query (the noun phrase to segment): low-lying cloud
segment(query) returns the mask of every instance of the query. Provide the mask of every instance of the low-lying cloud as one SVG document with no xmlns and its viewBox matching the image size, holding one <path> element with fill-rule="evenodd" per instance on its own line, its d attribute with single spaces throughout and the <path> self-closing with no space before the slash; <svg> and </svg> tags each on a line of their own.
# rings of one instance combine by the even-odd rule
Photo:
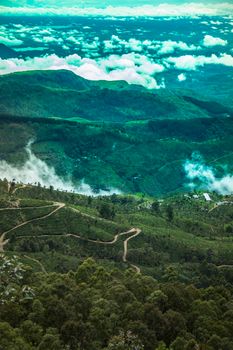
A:
<svg viewBox="0 0 233 350">
<path fill-rule="evenodd" d="M 24 41 L 14 38 L 9 38 L 1 36 L 0 37 L 0 43 L 5 45 L 14 47 L 15 46 L 20 46 L 23 42 Z"/>
<path fill-rule="evenodd" d="M 123 80 L 131 84 L 138 84 L 150 89 L 154 89 L 164 87 L 164 83 L 158 84 L 154 76 L 157 73 L 162 73 L 165 69 L 163 65 L 154 62 L 145 55 L 131 53 L 120 56 L 118 55 L 111 55 L 107 58 L 96 59 L 82 58 L 79 55 L 75 54 L 64 57 L 59 57 L 54 54 L 42 57 L 29 58 L 23 59 L 14 58 L 5 60 L 0 59 L 0 74 L 7 74 L 21 71 L 38 70 L 54 70 L 65 69 L 71 71 L 77 75 L 90 80 L 103 80 L 110 81 Z"/>
<path fill-rule="evenodd" d="M 227 40 L 224 40 L 220 38 L 211 36 L 212 35 L 205 35 L 204 39 L 203 40 L 203 46 L 207 47 L 222 46 L 226 46 L 228 44 Z"/>
<path fill-rule="evenodd" d="M 192 71 L 204 66 L 212 64 L 213 65 L 222 65 L 230 67 L 233 67 L 233 56 L 225 53 L 218 56 L 214 54 L 208 57 L 208 56 L 199 55 L 201 56 L 190 55 L 185 55 L 177 57 L 170 57 L 166 60 L 168 64 L 173 64 L 175 69 L 182 70 Z"/>
<path fill-rule="evenodd" d="M 214 168 L 205 164 L 203 157 L 198 153 L 194 152 L 191 159 L 187 160 L 184 165 L 184 169 L 186 174 L 187 179 L 190 181 L 188 185 L 193 189 L 195 188 L 204 190 L 215 191 L 222 195 L 233 194 L 233 175 L 227 174 L 220 178 L 216 176 L 216 172 Z"/>
<path fill-rule="evenodd" d="M 114 193 L 118 194 L 121 192 L 116 189 L 111 189 L 108 191 L 99 191 L 98 193 L 94 192 L 90 186 L 83 181 L 81 181 L 80 185 L 76 186 L 71 180 L 67 179 L 66 180 L 57 175 L 55 169 L 51 166 L 47 165 L 44 161 L 40 159 L 32 152 L 31 148 L 32 142 L 29 142 L 25 149 L 27 154 L 28 158 L 24 164 L 16 166 L 9 163 L 3 160 L 0 161 L 0 178 L 5 178 L 9 181 L 15 180 L 17 182 L 28 184 L 36 184 L 40 183 L 41 186 L 48 188 L 52 185 L 54 189 L 62 190 L 61 191 L 73 192 L 90 196 L 103 195 L 110 195 Z"/>
</svg>

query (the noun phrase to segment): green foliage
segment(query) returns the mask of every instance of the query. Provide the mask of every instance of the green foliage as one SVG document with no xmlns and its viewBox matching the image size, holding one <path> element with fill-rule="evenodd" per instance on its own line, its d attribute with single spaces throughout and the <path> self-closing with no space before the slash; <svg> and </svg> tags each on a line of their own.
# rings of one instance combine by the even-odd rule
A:
<svg viewBox="0 0 233 350">
<path fill-rule="evenodd" d="M 208 117 L 213 114 L 221 115 L 225 113 L 231 113 L 231 109 L 223 106 L 219 103 L 208 101 L 202 101 L 187 96 L 183 96 L 178 92 L 175 94 L 168 90 L 162 89 L 155 92 L 151 92 L 139 86 L 130 85 L 121 82 L 121 88 L 119 82 L 93 82 L 79 77 L 70 71 L 42 71 L 24 72 L 6 75 L 2 77 L 0 84 L 1 91 L 0 102 L 3 111 L 7 114 L 19 116 L 69 118 L 79 120 L 96 120 L 108 122 L 130 121 L 133 115 L 134 120 L 163 119 L 181 119 L 196 118 L 196 116 Z M 30 93 L 30 110 L 28 107 L 28 99 Z"/>
<path fill-rule="evenodd" d="M 129 331 L 125 333 L 121 331 L 119 335 L 118 336 L 114 336 L 110 341 L 108 345 L 107 350 L 143 350 L 144 348 L 144 346 L 142 344 L 135 335 L 134 335 Z"/>
<path fill-rule="evenodd" d="M 0 304 L 0 333 L 1 337 L 0 350 L 23 350 L 64 350 L 68 349 L 99 350 L 192 350 L 200 349 L 217 350 L 223 349 L 231 350 L 233 345 L 233 328 L 232 315 L 228 314 L 232 304 L 233 296 L 231 286 L 214 286 L 207 288 L 197 288 L 191 285 L 175 282 L 159 282 L 152 278 L 138 274 L 131 270 L 122 271 L 115 269 L 107 269 L 97 263 L 92 259 L 88 259 L 78 266 L 76 271 L 65 274 L 55 273 L 37 273 L 29 270 L 27 278 L 30 288 L 35 291 L 33 298 L 26 301 L 19 298 L 9 299 L 7 303 Z M 21 259 L 12 259 L 19 265 Z M 21 281 L 17 280 L 16 285 L 21 286 Z M 15 291 L 20 294 L 20 288 Z"/>
<path fill-rule="evenodd" d="M 33 152 L 40 158 L 49 160 L 49 164 L 53 166 L 58 174 L 65 178 L 69 175 L 75 184 L 79 184 L 83 179 L 96 191 L 116 188 L 125 193 L 145 193 L 151 195 L 162 195 L 183 190 L 186 181 L 183 166 L 186 159 L 190 158 L 193 151 L 199 151 L 217 170 L 219 177 L 224 173 L 223 164 L 228 166 L 229 173 L 233 171 L 233 118 L 226 118 L 225 115 L 232 115 L 231 109 L 218 104 L 213 107 L 212 101 L 200 101 L 195 98 L 182 97 L 182 92 L 174 93 L 162 89 L 152 93 L 142 88 L 124 84 L 122 88 L 115 82 L 91 82 L 78 77 L 70 72 L 43 71 L 13 74 L 2 77 L 0 85 L 4 85 L 0 99 L 0 106 L 2 98 L 3 113 L 0 117 L 0 152 L 3 159 L 17 165 L 24 162 L 27 158 L 24 148 L 30 139 L 34 139 Z M 30 90 L 30 107 L 28 103 L 28 94 Z M 27 80 L 27 88 L 25 84 L 25 76 Z"/>
<path fill-rule="evenodd" d="M 114 207 L 109 205 L 110 204 L 104 203 L 100 206 L 99 211 L 99 213 L 101 217 L 109 220 L 113 220 L 115 216 L 115 214 Z"/>
</svg>

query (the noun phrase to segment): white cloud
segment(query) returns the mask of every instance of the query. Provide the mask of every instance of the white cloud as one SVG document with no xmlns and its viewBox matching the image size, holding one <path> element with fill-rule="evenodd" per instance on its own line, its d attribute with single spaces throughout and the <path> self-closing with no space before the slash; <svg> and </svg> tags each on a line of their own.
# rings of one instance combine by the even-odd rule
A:
<svg viewBox="0 0 233 350">
<path fill-rule="evenodd" d="M 211 3 L 187 3 L 189 2 L 178 5 L 163 3 L 157 6 L 149 5 L 131 7 L 127 7 L 117 6 L 119 7 L 109 6 L 105 8 L 82 7 L 84 8 L 74 7 L 59 7 L 55 8 L 47 7 L 40 8 L 26 7 L 8 7 L 0 6 L 0 12 L 5 15 L 58 15 L 101 16 L 114 16 L 112 17 L 120 16 L 124 17 L 145 16 L 151 17 L 164 16 L 191 16 L 206 15 L 211 16 L 232 14 L 233 10 L 233 4 L 228 2 L 222 3 L 220 2 L 215 4 Z"/>
<path fill-rule="evenodd" d="M 185 74 L 184 73 L 180 73 L 182 74 L 179 74 L 177 78 L 179 82 L 182 82 L 186 80 L 187 78 Z"/>
<path fill-rule="evenodd" d="M 0 43 L 8 46 L 20 46 L 23 42 L 24 41 L 14 38 L 9 38 L 1 36 L 0 37 Z"/>
<path fill-rule="evenodd" d="M 22 48 L 14 48 L 14 51 L 18 52 L 22 52 L 37 51 L 42 51 L 46 50 L 46 47 L 24 47 Z"/>
<path fill-rule="evenodd" d="M 189 45 L 181 41 L 178 42 L 169 40 L 167 41 L 161 42 L 161 47 L 158 52 L 160 54 L 168 54 L 173 53 L 177 50 L 186 51 L 193 51 L 201 49 L 200 47 L 196 47 L 195 45 Z"/>
<path fill-rule="evenodd" d="M 139 54 L 131 53 L 120 56 L 116 55 L 112 55 L 107 58 L 92 59 L 88 58 L 81 58 L 79 55 L 75 54 L 64 57 L 59 57 L 55 54 L 47 56 L 31 58 L 21 59 L 14 58 L 5 60 L 0 59 L 0 74 L 8 74 L 14 72 L 32 70 L 52 70 L 67 69 L 84 78 L 91 80 L 106 80 L 110 81 L 119 80 L 124 80 L 131 84 L 138 84 L 151 89 L 164 87 L 164 83 L 158 85 L 154 77 L 155 73 L 160 73 L 164 71 L 164 67 L 162 65 L 155 63 L 145 56 Z"/>
<path fill-rule="evenodd" d="M 204 39 L 203 40 L 203 46 L 207 47 L 220 46 L 226 46 L 228 42 L 226 41 L 228 40 L 224 40 L 220 38 L 214 37 L 210 35 L 205 35 Z"/>
<path fill-rule="evenodd" d="M 175 41 L 169 40 L 165 41 L 151 40 L 139 40 L 131 37 L 128 41 L 120 38 L 120 36 L 112 35 L 111 39 L 103 41 L 105 52 L 112 52 L 116 50 L 125 50 L 131 52 L 145 52 L 149 50 L 157 51 L 159 55 L 169 54 L 173 53 L 178 50 L 183 51 L 192 51 L 201 50 L 201 46 L 196 46 L 192 44 L 190 45 L 182 41 Z"/>
<path fill-rule="evenodd" d="M 210 191 L 215 191 L 219 193 L 224 195 L 233 193 L 233 177 L 230 173 L 220 178 L 216 177 L 215 170 L 211 167 L 206 165 L 202 157 L 199 153 L 193 153 L 191 160 L 187 160 L 184 165 L 184 169 L 186 174 L 187 179 L 191 181 L 188 185 L 192 188 L 206 189 Z"/>
<path fill-rule="evenodd" d="M 27 184 L 34 184 L 39 182 L 42 186 L 48 188 L 52 185 L 56 189 L 64 191 L 73 192 L 88 195 L 97 195 L 97 194 L 93 192 L 90 186 L 83 181 L 82 180 L 79 186 L 74 185 L 71 180 L 65 180 L 57 175 L 55 169 L 47 164 L 36 156 L 31 149 L 32 141 L 25 148 L 28 158 L 24 164 L 18 166 L 10 164 L 3 160 L 0 161 L 0 178 L 5 178 L 11 181 L 14 179 L 18 182 L 21 182 Z M 118 194 L 121 192 L 115 189 L 111 189 L 108 191 L 100 191 L 98 195 L 110 195 L 114 193 Z"/>
<path fill-rule="evenodd" d="M 223 65 L 231 67 L 233 66 L 233 56 L 225 53 L 218 56 L 214 55 L 213 53 L 210 57 L 202 56 L 197 56 L 187 55 L 176 57 L 170 57 L 164 61 L 168 63 L 169 64 L 173 64 L 176 69 L 189 71 L 194 70 L 205 65 L 212 64 L 216 64 Z"/>
</svg>

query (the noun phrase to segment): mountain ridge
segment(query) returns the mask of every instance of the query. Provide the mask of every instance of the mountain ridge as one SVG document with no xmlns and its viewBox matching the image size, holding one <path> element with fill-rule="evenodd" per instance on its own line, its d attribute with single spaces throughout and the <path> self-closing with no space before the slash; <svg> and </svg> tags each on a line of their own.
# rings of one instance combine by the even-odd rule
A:
<svg viewBox="0 0 233 350">
<path fill-rule="evenodd" d="M 204 102 L 188 97 L 176 92 L 165 89 L 150 91 L 138 85 L 130 85 L 125 82 L 119 81 L 114 82 L 98 81 L 91 81 L 80 77 L 69 71 L 63 70 L 57 70 L 55 71 L 32 71 L 7 74 L 0 77 L 0 88 L 2 92 L 0 99 L 0 111 L 6 114 L 48 118 L 53 117 L 64 118 L 81 118 L 92 121 L 119 122 L 125 122 L 133 120 L 178 119 L 209 118 L 214 114 L 220 117 L 225 114 L 232 114 L 231 109 L 215 102 L 218 107 L 217 111 L 211 107 L 214 102 L 210 101 Z"/>
</svg>

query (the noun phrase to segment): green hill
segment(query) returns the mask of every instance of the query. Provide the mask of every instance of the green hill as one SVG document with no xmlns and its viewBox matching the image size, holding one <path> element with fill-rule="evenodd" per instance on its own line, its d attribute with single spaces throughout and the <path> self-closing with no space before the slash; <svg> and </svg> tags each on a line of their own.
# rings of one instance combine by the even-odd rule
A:
<svg viewBox="0 0 233 350">
<path fill-rule="evenodd" d="M 150 91 L 138 86 L 130 85 L 124 82 L 97 82 L 89 81 L 77 76 L 69 71 L 33 71 L 31 72 L 23 72 L 1 76 L 0 79 L 0 109 L 2 113 L 27 117 L 61 118 L 68 119 L 80 118 L 91 121 L 112 122 L 123 122 L 135 120 L 162 119 L 180 119 L 205 118 L 215 115 L 231 114 L 232 110 L 216 102 L 213 107 L 213 101 L 200 101 L 166 89 Z"/>
</svg>

